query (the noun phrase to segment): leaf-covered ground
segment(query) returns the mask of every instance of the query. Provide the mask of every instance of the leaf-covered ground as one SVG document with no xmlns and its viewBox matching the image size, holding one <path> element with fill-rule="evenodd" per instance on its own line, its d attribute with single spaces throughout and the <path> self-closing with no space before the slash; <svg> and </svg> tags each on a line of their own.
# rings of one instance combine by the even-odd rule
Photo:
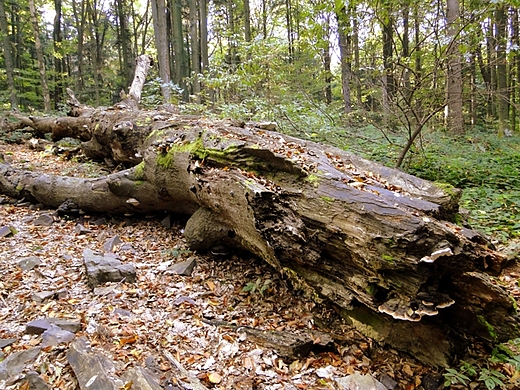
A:
<svg viewBox="0 0 520 390">
<path fill-rule="evenodd" d="M 56 218 L 52 226 L 34 226 L 33 221 L 43 212 L 52 214 L 55 210 L 44 210 L 24 202 L 15 204 L 6 199 L 0 207 L 0 226 L 13 226 L 17 233 L 0 239 L 0 339 L 15 338 L 15 343 L 0 350 L 0 357 L 41 344 L 41 336 L 25 334 L 25 325 L 32 320 L 47 317 L 82 320 L 82 329 L 75 337 L 86 336 L 96 350 L 101 351 L 114 362 L 120 371 L 135 365 L 153 368 L 165 387 L 169 382 L 182 384 L 182 378 L 174 378 L 165 350 L 169 352 L 209 388 L 224 389 L 340 389 L 335 379 L 357 372 L 370 374 L 390 384 L 393 379 L 401 389 L 433 389 L 433 383 L 442 378 L 437 372 L 404 355 L 377 345 L 346 326 L 331 307 L 319 305 L 292 288 L 290 284 L 268 266 L 251 257 L 230 253 L 224 256 L 202 255 L 188 251 L 183 236 L 184 219 L 175 220 L 169 229 L 161 222 L 166 215 L 136 216 L 83 215 L 78 219 Z M 301 359 L 281 359 L 274 350 L 254 342 L 232 327 L 213 325 L 211 321 L 266 330 L 277 330 L 295 333 L 310 329 L 332 332 L 335 340 L 334 346 L 325 350 L 316 350 Z M 83 251 L 87 249 L 102 252 L 105 241 L 116 236 L 122 241 L 113 249 L 121 261 L 135 264 L 138 279 L 135 284 L 111 283 L 93 291 L 87 286 L 83 263 Z M 96 164 L 72 162 L 46 152 L 29 151 L 25 146 L 0 144 L 0 150 L 6 161 L 19 168 L 78 176 L 94 176 L 103 172 Z M 54 389 L 77 389 L 78 384 L 65 356 L 67 345 L 45 348 L 36 361 L 25 369 L 37 372 Z M 175 275 L 168 271 L 168 266 L 195 256 L 197 265 L 191 277 Z M 510 288 L 515 297 L 520 296 L 516 281 L 519 275 L 513 270 L 501 278 L 501 282 Z M 41 264 L 30 271 L 21 270 L 19 261 L 35 255 Z M 0 383 L 0 389 L 19 389 L 22 383 Z M 42 302 L 33 295 L 45 291 L 55 293 Z M 77 224 L 84 226 L 85 230 L 78 231 Z M 510 378 L 514 377 L 514 370 L 506 374 Z M 504 372 L 505 364 L 496 368 Z"/>
</svg>

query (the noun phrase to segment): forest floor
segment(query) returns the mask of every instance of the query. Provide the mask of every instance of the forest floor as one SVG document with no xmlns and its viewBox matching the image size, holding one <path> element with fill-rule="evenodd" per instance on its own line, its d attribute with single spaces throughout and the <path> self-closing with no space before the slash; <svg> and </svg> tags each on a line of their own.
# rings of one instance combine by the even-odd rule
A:
<svg viewBox="0 0 520 390">
<path fill-rule="evenodd" d="M 41 345 L 43 336 L 26 334 L 26 325 L 33 320 L 52 317 L 81 321 L 82 328 L 75 336 L 88 338 L 92 347 L 114 362 L 117 373 L 136 365 L 152 369 L 164 388 L 182 388 L 185 378 L 176 377 L 165 351 L 173 356 L 206 387 L 220 389 L 343 389 L 337 380 L 355 373 L 368 374 L 386 384 L 387 389 L 434 389 L 443 383 L 442 373 L 394 350 L 380 346 L 345 325 L 331 306 L 316 303 L 304 296 L 271 268 L 254 258 L 231 253 L 219 256 L 189 252 L 183 237 L 184 218 L 172 219 L 171 226 L 165 226 L 164 215 L 136 216 L 81 215 L 78 219 L 60 218 L 51 211 L 3 197 L 0 207 L 0 227 L 11 226 L 17 233 L 0 239 L 0 339 L 13 339 L 11 344 L 0 349 L 0 358 Z M 334 334 L 335 344 L 297 359 L 283 359 L 273 349 L 250 340 L 237 330 L 242 326 L 258 329 L 295 333 L 310 328 Z M 31 150 L 24 145 L 0 144 L 0 151 L 8 163 L 22 169 L 72 176 L 93 177 L 107 172 L 93 163 L 68 160 L 48 152 Z M 78 382 L 67 360 L 67 342 L 59 345 L 44 347 L 36 359 L 26 365 L 18 377 L 0 382 L 0 389 L 24 389 L 23 374 L 33 370 L 53 389 L 77 389 Z M 87 284 L 82 254 L 86 248 L 103 253 L 106 241 L 117 236 L 121 242 L 112 250 L 122 262 L 134 264 L 137 271 L 137 283 L 111 283 L 93 291 Z M 498 279 L 518 300 L 520 293 L 517 283 L 520 272 L 512 268 Z M 189 258 L 197 260 L 192 276 L 181 276 L 168 272 L 169 266 Z M 493 368 L 506 375 L 504 382 L 516 380 L 516 371 L 502 364 Z M 32 222 L 43 213 L 52 214 L 55 221 L 48 226 L 37 226 Z M 30 256 L 38 258 L 37 267 L 25 270 L 19 265 Z M 480 351 L 477 345 L 472 350 L 475 360 L 491 351 Z M 224 322 L 238 327 L 216 326 L 206 319 Z M 41 292 L 50 292 L 44 300 Z"/>
</svg>

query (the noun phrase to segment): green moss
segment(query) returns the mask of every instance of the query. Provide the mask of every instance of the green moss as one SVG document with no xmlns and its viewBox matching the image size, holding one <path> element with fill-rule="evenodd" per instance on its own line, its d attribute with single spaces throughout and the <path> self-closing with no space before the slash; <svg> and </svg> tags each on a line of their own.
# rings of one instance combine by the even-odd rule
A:
<svg viewBox="0 0 520 390">
<path fill-rule="evenodd" d="M 16 189 L 17 192 L 21 192 L 24 188 L 25 187 L 21 184 L 18 184 L 15 189 Z"/>
<path fill-rule="evenodd" d="M 365 289 L 365 292 L 370 295 L 374 297 L 377 291 L 377 286 L 373 284 L 369 284 Z"/>
<path fill-rule="evenodd" d="M 317 188 L 319 185 L 320 179 L 318 176 L 311 174 L 304 179 L 304 180 L 309 183 L 313 186 Z"/>
<path fill-rule="evenodd" d="M 144 172 L 145 164 L 143 160 L 142 162 L 135 167 L 134 176 L 136 180 L 142 180 L 144 176 Z"/>
<path fill-rule="evenodd" d="M 325 196 L 321 196 L 320 198 L 326 202 L 329 203 L 333 203 L 335 201 L 334 198 Z"/>
<path fill-rule="evenodd" d="M 487 329 L 488 333 L 492 338 L 492 339 L 496 339 L 497 338 L 497 334 L 492 324 L 491 324 L 486 320 L 484 316 L 480 315 L 478 315 L 477 318 L 478 322 L 482 325 Z"/>
<path fill-rule="evenodd" d="M 435 185 L 440 188 L 447 194 L 452 198 L 454 197 L 458 197 L 459 195 L 459 190 L 450 184 L 442 182 L 436 182 L 438 181 L 434 182 Z"/>
<path fill-rule="evenodd" d="M 385 254 L 383 254 L 381 255 L 382 259 L 391 264 L 395 263 L 395 258 L 391 255 Z"/>
</svg>

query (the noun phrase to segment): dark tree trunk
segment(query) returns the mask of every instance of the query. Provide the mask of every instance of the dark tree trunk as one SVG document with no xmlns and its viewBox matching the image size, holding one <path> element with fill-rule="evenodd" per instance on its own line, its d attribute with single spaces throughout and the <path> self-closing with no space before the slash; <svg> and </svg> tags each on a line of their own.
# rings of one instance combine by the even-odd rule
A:
<svg viewBox="0 0 520 390">
<path fill-rule="evenodd" d="M 493 250 L 488 242 L 477 233 L 452 223 L 457 213 L 460 190 L 440 188 L 429 182 L 361 158 L 336 148 L 302 140 L 241 123 L 211 121 L 203 118 L 183 117 L 166 112 L 129 110 L 124 103 L 107 110 L 83 107 L 72 96 L 70 102 L 78 116 L 63 118 L 20 118 L 41 132 L 52 131 L 55 138 L 73 135 L 83 139 L 92 151 L 96 145 L 98 159 L 109 158 L 135 166 L 126 170 L 95 179 L 82 179 L 19 171 L 0 163 L 0 192 L 13 197 L 23 197 L 55 208 L 69 199 L 87 212 L 142 213 L 162 210 L 191 216 L 185 228 L 185 237 L 192 250 L 202 251 L 224 246 L 232 250 L 248 251 L 265 260 L 305 292 L 318 293 L 335 304 L 346 320 L 377 341 L 408 352 L 431 365 L 445 365 L 470 335 L 489 342 L 509 340 L 520 336 L 513 302 L 502 287 L 495 284 L 489 275 L 497 275 L 505 265 L 506 258 Z"/>
</svg>

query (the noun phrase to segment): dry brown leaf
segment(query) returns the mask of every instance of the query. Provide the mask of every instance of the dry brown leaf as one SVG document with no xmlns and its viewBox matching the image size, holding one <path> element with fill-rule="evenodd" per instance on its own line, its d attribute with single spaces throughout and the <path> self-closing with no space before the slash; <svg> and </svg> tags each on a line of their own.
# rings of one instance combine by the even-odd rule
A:
<svg viewBox="0 0 520 390">
<path fill-rule="evenodd" d="M 215 372 L 213 372 L 209 374 L 208 377 L 209 382 L 214 383 L 212 384 L 217 384 L 221 383 L 222 379 L 221 375 Z"/>
</svg>

